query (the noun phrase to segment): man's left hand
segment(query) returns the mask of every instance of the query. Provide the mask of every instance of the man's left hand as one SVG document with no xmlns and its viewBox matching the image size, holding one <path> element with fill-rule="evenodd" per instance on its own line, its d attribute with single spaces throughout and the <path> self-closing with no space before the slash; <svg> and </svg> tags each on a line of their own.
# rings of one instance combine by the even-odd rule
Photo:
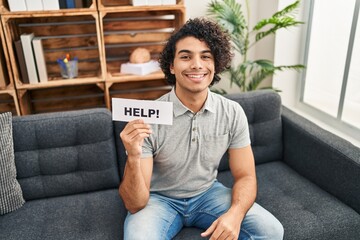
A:
<svg viewBox="0 0 360 240">
<path fill-rule="evenodd" d="M 239 233 L 240 233 L 241 219 L 240 214 L 233 213 L 228 211 L 217 219 L 212 224 L 205 232 L 201 233 L 202 238 L 203 237 L 207 237 L 211 235 L 210 240 L 221 240 L 225 239 L 227 240 L 238 239 Z"/>
</svg>

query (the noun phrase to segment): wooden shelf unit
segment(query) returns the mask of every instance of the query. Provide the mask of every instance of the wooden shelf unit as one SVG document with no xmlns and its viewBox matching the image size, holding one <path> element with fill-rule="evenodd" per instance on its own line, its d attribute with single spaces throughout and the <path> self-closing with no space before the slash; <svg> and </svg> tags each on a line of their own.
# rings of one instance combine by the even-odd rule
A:
<svg viewBox="0 0 360 240">
<path fill-rule="evenodd" d="M 104 92 L 104 83 L 98 83 L 94 84 L 85 84 L 77 85 L 76 88 L 73 86 L 66 85 L 58 87 L 35 89 L 22 89 L 18 90 L 19 106 L 20 104 L 21 111 L 23 115 L 49 112 L 66 111 L 79 109 L 83 109 L 99 107 L 106 107 Z"/>
<path fill-rule="evenodd" d="M 87 8 L 75 9 L 64 9 L 53 11 L 34 11 L 10 12 L 6 0 L 0 0 L 1 22 L 4 28 L 4 38 L 3 43 L 6 47 L 9 54 L 5 57 L 11 68 L 13 86 L 18 98 L 21 114 L 29 114 L 56 111 L 84 108 L 94 106 L 111 108 L 111 98 L 120 96 L 141 99 L 155 99 L 171 89 L 167 84 L 161 71 L 142 76 L 124 74 L 120 74 L 120 64 L 129 61 L 129 57 L 132 51 L 138 47 L 148 48 L 153 59 L 157 59 L 165 42 L 174 30 L 179 28 L 185 22 L 185 9 L 182 0 L 178 0 L 176 5 L 143 6 L 139 7 L 132 7 L 129 0 L 93 0 L 91 5 Z M 14 41 L 19 40 L 22 33 L 33 33 L 37 37 L 41 37 L 45 54 L 46 66 L 49 78 L 47 82 L 32 84 L 24 82 L 21 78 L 19 63 L 16 56 Z M 79 77 L 72 79 L 65 79 L 61 77 L 57 59 L 63 57 L 67 53 L 79 59 Z M 89 105 L 83 105 L 79 99 L 83 99 L 89 97 Z M 51 94 L 57 97 L 51 98 Z"/>
<path fill-rule="evenodd" d="M 24 33 L 34 33 L 35 37 L 41 37 L 43 45 L 47 70 L 49 78 L 48 82 L 35 84 L 24 83 L 20 76 L 19 68 L 13 43 L 7 45 L 13 70 L 14 78 L 16 87 L 23 89 L 28 87 L 27 85 L 35 85 L 29 86 L 31 88 L 52 86 L 50 82 L 59 80 L 63 81 L 57 61 L 58 58 L 63 58 L 68 53 L 73 56 L 78 57 L 79 61 L 78 70 L 79 68 L 79 75 L 76 81 L 85 81 L 89 78 L 93 81 L 95 77 L 100 81 L 104 81 L 101 65 L 102 49 L 101 45 L 100 31 L 98 25 L 98 16 L 97 12 L 79 12 L 71 13 L 61 12 L 48 13 L 2 15 L 2 21 L 4 28 L 6 43 L 12 43 L 20 39 L 20 35 Z"/>
<path fill-rule="evenodd" d="M 0 80 L 3 84 L 0 85 L 0 113 L 5 112 L 12 112 L 13 115 L 21 115 L 21 114 L 17 98 L 16 90 L 15 89 L 13 79 L 11 72 L 11 63 L 5 60 L 8 59 L 8 54 L 7 47 L 5 43 L 6 42 L 1 40 L 4 39 L 4 35 L 3 28 L 2 24 L 0 24 L 0 40 L 1 44 L 0 55 L 2 66 L 1 65 L 3 73 L 4 71 L 4 76 L 0 76 L 0 78 L 5 78 Z"/>
<path fill-rule="evenodd" d="M 185 10 L 183 1 L 177 1 L 177 5 L 151 6 L 131 6 L 129 0 L 99 0 L 98 4 L 100 23 L 103 41 L 103 51 L 105 55 L 107 76 L 106 77 L 105 92 L 108 97 L 106 104 L 109 109 L 111 109 L 111 98 L 116 97 L 138 99 L 155 99 L 168 92 L 171 88 L 164 79 L 164 74 L 160 71 L 143 76 L 139 76 L 119 73 L 121 64 L 129 61 L 129 57 L 132 51 L 139 47 L 148 49 L 151 55 L 152 59 L 158 59 L 159 55 L 162 50 L 165 43 L 175 29 L 180 28 L 185 21 Z"/>
<path fill-rule="evenodd" d="M 14 89 L 8 88 L 10 89 L 4 89 L 0 90 L 0 113 L 7 112 L 12 112 L 13 116 L 15 116 L 15 115 L 19 116 L 21 115 L 19 106 L 17 98 L 16 92 Z"/>
</svg>

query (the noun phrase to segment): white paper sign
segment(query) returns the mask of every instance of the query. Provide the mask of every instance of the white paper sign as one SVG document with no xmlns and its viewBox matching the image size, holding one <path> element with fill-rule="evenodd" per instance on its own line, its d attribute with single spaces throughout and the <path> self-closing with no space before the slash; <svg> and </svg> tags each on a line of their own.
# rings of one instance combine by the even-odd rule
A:
<svg viewBox="0 0 360 240">
<path fill-rule="evenodd" d="M 144 100 L 138 100 L 118 98 L 112 98 L 112 115 L 114 121 L 124 121 L 128 122 L 137 119 L 143 119 L 145 123 L 155 124 L 159 124 L 172 125 L 173 119 L 173 103 L 171 102 L 156 101 Z"/>
</svg>

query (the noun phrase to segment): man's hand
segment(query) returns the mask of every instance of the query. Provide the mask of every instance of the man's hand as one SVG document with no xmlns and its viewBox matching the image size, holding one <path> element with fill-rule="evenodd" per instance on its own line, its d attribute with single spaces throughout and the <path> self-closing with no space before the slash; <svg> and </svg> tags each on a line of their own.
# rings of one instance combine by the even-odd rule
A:
<svg viewBox="0 0 360 240">
<path fill-rule="evenodd" d="M 140 158 L 142 153 L 142 145 L 145 138 L 149 137 L 149 136 L 152 132 L 150 125 L 144 123 L 144 121 L 139 119 L 140 120 L 134 120 L 128 123 L 120 134 L 120 137 L 123 143 L 128 155 L 128 157 L 133 158 Z"/>
<path fill-rule="evenodd" d="M 144 208 L 149 200 L 149 193 L 151 177 L 153 166 L 153 161 L 152 157 L 141 159 L 143 142 L 145 138 L 149 136 L 152 132 L 149 125 L 145 124 L 143 120 L 135 120 L 128 123 L 120 134 L 121 139 L 127 152 L 128 158 L 125 167 L 123 178 L 119 187 L 119 193 L 128 211 L 133 214 Z"/>
<path fill-rule="evenodd" d="M 201 233 L 202 238 L 203 237 L 207 237 L 211 235 L 210 240 L 220 240 L 224 239 L 229 240 L 237 240 L 240 232 L 240 228 L 242 219 L 241 214 L 240 214 L 235 211 L 231 212 L 231 210 L 230 210 L 224 214 L 217 219 L 212 224 L 205 232 Z"/>
</svg>

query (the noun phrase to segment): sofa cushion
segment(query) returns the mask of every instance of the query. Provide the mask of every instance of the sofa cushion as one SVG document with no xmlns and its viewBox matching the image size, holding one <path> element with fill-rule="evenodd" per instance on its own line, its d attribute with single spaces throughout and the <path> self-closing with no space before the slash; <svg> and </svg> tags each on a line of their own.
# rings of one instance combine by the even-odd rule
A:
<svg viewBox="0 0 360 240">
<path fill-rule="evenodd" d="M 298 174 L 284 163 L 279 160 L 274 162 L 258 165 L 256 167 L 258 183 L 258 193 L 256 202 L 275 215 L 283 225 L 285 231 L 284 240 L 313 239 L 321 240 L 336 239 L 357 239 L 360 234 L 360 216 L 352 209 L 343 203 Z M 201 239 L 200 234 L 203 230 L 195 228 L 184 228 L 174 239 Z M 232 187 L 233 181 L 230 171 L 223 171 L 218 174 L 218 180 L 228 187 Z"/>
<path fill-rule="evenodd" d="M 12 126 L 12 116 L 10 112 L 0 114 L 0 174 L 0 215 L 6 214 L 19 208 L 23 205 L 24 201 L 21 188 L 16 178 L 16 169 L 14 156 Z"/>
<path fill-rule="evenodd" d="M 75 240 L 96 239 L 100 240 L 107 239 L 122 239 L 123 233 L 123 225 L 126 214 L 124 207 L 119 197 L 117 189 L 110 189 L 101 191 L 65 196 L 29 201 L 20 209 L 9 214 L 5 215 L 0 218 L 0 239 L 13 240 L 19 240 L 23 239 L 30 240 L 48 239 L 57 240 Z"/>
<path fill-rule="evenodd" d="M 205 240 L 203 239 L 205 238 L 201 237 L 201 233 L 205 231 L 199 228 L 185 227 L 174 237 L 174 240 L 190 240 L 188 239 L 195 240 Z"/>
<path fill-rule="evenodd" d="M 313 182 L 320 187 L 338 198 L 342 201 L 356 210 L 360 215 L 360 148 L 345 140 L 323 129 L 306 119 L 300 116 L 285 107 L 283 110 L 284 142 L 284 161 L 291 167 L 303 176 Z"/>
<path fill-rule="evenodd" d="M 106 109 L 92 109 L 87 110 L 42 114 L 19 117 L 14 117 L 13 123 L 14 137 L 15 160 L 17 165 L 18 179 L 23 191 L 24 197 L 26 200 L 58 196 L 118 187 L 119 181 L 118 169 L 116 159 L 116 153 L 113 132 L 111 113 Z"/>
<path fill-rule="evenodd" d="M 285 234 L 284 239 L 288 240 L 309 239 L 357 239 L 360 235 L 360 215 L 353 209 L 298 174 L 283 162 L 271 162 L 273 163 L 262 164 L 256 167 L 258 182 L 258 191 L 257 202 L 276 216 L 283 225 L 285 230 Z"/>
<path fill-rule="evenodd" d="M 239 94 L 232 94 L 225 96 L 239 103 L 242 107 L 248 119 L 251 142 L 253 152 L 256 164 L 264 163 L 272 161 L 277 161 L 282 159 L 282 153 L 283 149 L 282 140 L 281 106 L 281 99 L 278 93 L 271 90 L 259 90 L 255 91 L 247 92 Z M 228 156 L 225 154 L 220 164 L 219 169 L 220 171 L 229 169 L 228 164 Z"/>
</svg>

